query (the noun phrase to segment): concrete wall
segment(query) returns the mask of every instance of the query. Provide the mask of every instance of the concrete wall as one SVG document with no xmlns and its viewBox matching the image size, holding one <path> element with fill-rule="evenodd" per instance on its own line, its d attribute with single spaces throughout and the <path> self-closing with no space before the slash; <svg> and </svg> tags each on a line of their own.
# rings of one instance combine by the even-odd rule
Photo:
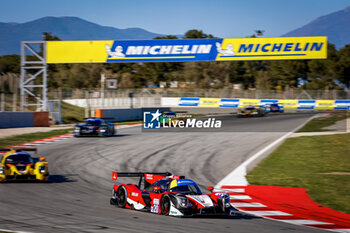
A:
<svg viewBox="0 0 350 233">
<path fill-rule="evenodd" d="M 47 111 L 43 111 L 39 112 L 0 112 L 0 128 L 9 128 L 28 127 L 48 127 L 50 126 L 49 121 L 49 112 Z"/>
<path fill-rule="evenodd" d="M 105 118 L 112 118 L 114 119 L 110 121 L 116 122 L 125 121 L 141 120 L 142 118 L 142 113 L 141 108 L 138 108 L 134 109 L 104 109 L 101 115 Z"/>
<path fill-rule="evenodd" d="M 161 106 L 178 106 L 179 100 L 181 98 L 177 97 L 162 97 L 161 100 Z"/>
<path fill-rule="evenodd" d="M 170 108 L 165 108 L 161 107 L 163 108 L 146 108 L 120 109 L 100 109 L 99 112 L 101 113 L 99 113 L 102 118 L 114 118 L 109 120 L 112 122 L 131 121 L 138 120 L 142 120 L 143 118 L 143 111 L 150 111 L 154 112 L 158 109 L 162 112 L 165 111 L 170 111 Z"/>
<path fill-rule="evenodd" d="M 34 125 L 34 113 L 32 112 L 0 112 L 0 128 L 7 128 L 26 127 L 33 127 Z"/>
<path fill-rule="evenodd" d="M 103 108 L 101 107 L 110 108 L 127 108 L 131 106 L 131 99 L 127 97 L 119 97 L 117 98 L 108 98 L 100 99 L 102 98 L 80 99 L 68 99 L 62 100 L 65 102 L 74 105 L 86 108 L 88 106 L 94 108 Z M 132 105 L 137 108 L 138 107 L 142 107 L 159 106 L 161 101 L 160 97 L 134 97 L 132 100 Z"/>
<path fill-rule="evenodd" d="M 50 126 L 49 117 L 49 112 L 47 111 L 41 111 L 39 112 L 34 112 L 34 116 L 33 119 L 34 123 L 34 127 L 48 127 Z"/>
</svg>

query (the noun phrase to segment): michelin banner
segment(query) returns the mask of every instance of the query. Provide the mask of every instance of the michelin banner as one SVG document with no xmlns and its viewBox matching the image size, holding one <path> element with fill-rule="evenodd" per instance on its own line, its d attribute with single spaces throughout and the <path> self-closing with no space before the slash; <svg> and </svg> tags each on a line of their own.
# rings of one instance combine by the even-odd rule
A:
<svg viewBox="0 0 350 233">
<path fill-rule="evenodd" d="M 268 38 L 204 39 L 159 40 L 135 40 L 81 41 L 47 41 L 47 63 L 92 63 L 135 62 L 175 62 L 198 61 L 225 61 L 258 60 L 275 60 L 298 59 L 327 59 L 327 37 L 280 37 L 278 38 Z"/>
<path fill-rule="evenodd" d="M 286 100 L 256 99 L 246 99 L 210 98 L 191 98 L 183 97 L 178 99 L 178 106 L 201 107 L 224 107 L 241 108 L 249 106 L 265 105 L 272 104 L 278 104 L 283 105 L 285 109 L 335 109 L 350 110 L 350 100 Z"/>
</svg>

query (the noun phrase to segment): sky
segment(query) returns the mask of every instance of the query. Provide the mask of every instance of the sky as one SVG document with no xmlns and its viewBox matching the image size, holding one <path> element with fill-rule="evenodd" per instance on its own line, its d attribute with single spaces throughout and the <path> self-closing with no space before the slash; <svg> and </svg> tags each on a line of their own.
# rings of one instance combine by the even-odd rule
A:
<svg viewBox="0 0 350 233">
<path fill-rule="evenodd" d="M 318 17 L 341 10 L 350 6 L 350 0 L 56 0 L 0 0 L 0 22 L 12 22 L 23 23 L 47 16 L 75 16 L 105 26 L 110 26 L 122 29 L 137 27 L 156 33 L 170 35 L 181 35 L 191 29 L 200 29 L 205 33 L 224 38 L 246 37 L 254 34 L 256 30 L 265 30 L 264 37 L 270 37 L 279 36 L 305 25 Z"/>
</svg>

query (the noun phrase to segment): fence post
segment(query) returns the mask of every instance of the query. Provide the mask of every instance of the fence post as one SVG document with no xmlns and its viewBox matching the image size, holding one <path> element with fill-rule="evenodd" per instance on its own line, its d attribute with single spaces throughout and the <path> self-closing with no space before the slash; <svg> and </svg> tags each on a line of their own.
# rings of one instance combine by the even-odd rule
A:
<svg viewBox="0 0 350 233">
<path fill-rule="evenodd" d="M 85 111 L 85 118 L 88 118 L 89 116 L 89 91 L 85 91 L 86 106 Z"/>
<path fill-rule="evenodd" d="M 12 105 L 13 107 L 12 111 L 15 112 L 16 112 L 17 100 L 17 91 L 13 93 L 13 101 Z"/>
<path fill-rule="evenodd" d="M 3 93 L 1 93 L 1 111 L 0 109 L 1 112 L 5 111 L 5 94 Z"/>
</svg>

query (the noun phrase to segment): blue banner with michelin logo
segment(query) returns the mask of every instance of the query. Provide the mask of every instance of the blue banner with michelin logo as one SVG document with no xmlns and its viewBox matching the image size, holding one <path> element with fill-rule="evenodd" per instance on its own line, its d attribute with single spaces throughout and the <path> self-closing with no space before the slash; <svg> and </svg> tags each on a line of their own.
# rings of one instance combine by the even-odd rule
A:
<svg viewBox="0 0 350 233">
<path fill-rule="evenodd" d="M 109 56 L 108 57 L 107 62 L 154 62 L 177 61 L 206 61 L 215 60 L 217 55 L 216 49 L 214 47 L 216 43 L 220 43 L 223 39 L 193 39 L 189 40 L 146 40 L 124 41 L 114 41 L 114 42 L 111 48 L 106 47 Z"/>
<path fill-rule="evenodd" d="M 181 99 L 180 97 L 179 104 L 177 105 L 182 106 L 198 106 L 200 98 L 190 98 L 182 97 Z"/>
<path fill-rule="evenodd" d="M 191 39 L 139 40 L 119 40 L 97 41 L 46 41 L 47 53 L 46 63 L 88 63 L 133 62 L 175 62 L 198 61 L 224 61 L 257 60 L 275 60 L 298 59 L 323 59 L 327 58 L 327 37 L 287 37 L 265 38 L 234 38 L 212 39 Z"/>
</svg>

